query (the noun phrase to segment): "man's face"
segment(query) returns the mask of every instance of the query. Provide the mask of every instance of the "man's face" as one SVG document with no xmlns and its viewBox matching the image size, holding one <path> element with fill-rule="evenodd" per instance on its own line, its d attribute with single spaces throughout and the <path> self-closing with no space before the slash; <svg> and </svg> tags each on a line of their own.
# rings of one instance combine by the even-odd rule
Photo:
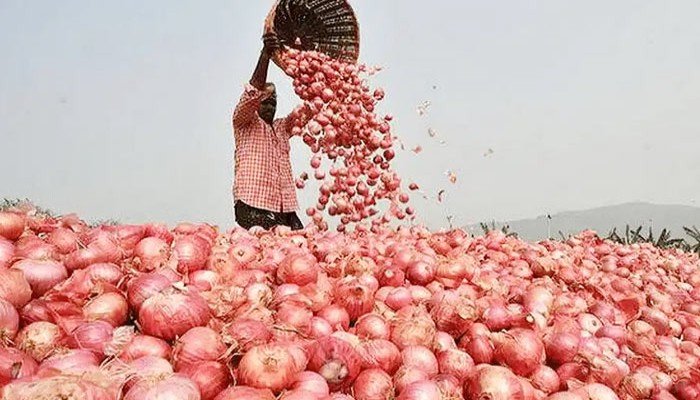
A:
<svg viewBox="0 0 700 400">
<path fill-rule="evenodd" d="M 266 122 L 271 123 L 274 119 L 276 112 L 277 98 L 276 91 L 274 85 L 268 85 L 265 90 L 271 93 L 269 97 L 262 101 L 260 106 L 259 113 L 260 117 Z"/>
</svg>

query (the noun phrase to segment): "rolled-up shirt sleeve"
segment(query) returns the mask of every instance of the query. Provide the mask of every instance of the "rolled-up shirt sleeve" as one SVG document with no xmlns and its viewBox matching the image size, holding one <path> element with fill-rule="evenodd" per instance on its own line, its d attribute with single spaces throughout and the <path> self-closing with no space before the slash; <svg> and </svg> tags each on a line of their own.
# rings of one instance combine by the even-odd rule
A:
<svg viewBox="0 0 700 400">
<path fill-rule="evenodd" d="M 249 124 L 258 111 L 261 103 L 265 96 L 265 92 L 256 88 L 248 83 L 234 111 L 233 118 L 233 125 L 235 129 L 239 129 Z"/>
</svg>

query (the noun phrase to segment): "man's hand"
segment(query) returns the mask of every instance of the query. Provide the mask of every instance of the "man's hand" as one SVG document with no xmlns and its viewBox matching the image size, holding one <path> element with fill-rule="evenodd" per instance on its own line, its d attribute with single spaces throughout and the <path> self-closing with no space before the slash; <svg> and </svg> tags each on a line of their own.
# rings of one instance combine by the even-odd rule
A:
<svg viewBox="0 0 700 400">
<path fill-rule="evenodd" d="M 281 47 L 281 44 L 277 36 L 274 32 L 269 32 L 271 33 L 266 33 L 263 37 L 263 42 L 264 46 L 263 48 L 263 52 L 269 55 L 271 55 Z"/>
</svg>

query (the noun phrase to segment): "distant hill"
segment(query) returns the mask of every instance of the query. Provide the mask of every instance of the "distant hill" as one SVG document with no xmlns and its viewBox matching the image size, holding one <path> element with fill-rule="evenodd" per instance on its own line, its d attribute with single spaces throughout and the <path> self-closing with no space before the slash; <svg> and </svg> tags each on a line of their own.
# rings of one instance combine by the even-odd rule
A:
<svg viewBox="0 0 700 400">
<path fill-rule="evenodd" d="M 645 227 L 644 232 L 648 234 L 648 227 L 652 227 L 656 236 L 665 228 L 670 229 L 673 237 L 685 237 L 683 226 L 691 227 L 694 225 L 700 228 L 700 207 L 673 205 L 658 205 L 647 203 L 628 203 L 618 205 L 596 208 L 588 210 L 564 212 L 551 215 L 551 236 L 560 239 L 559 231 L 566 235 L 579 233 L 586 229 L 592 229 L 605 236 L 616 226 L 619 233 L 623 233 L 627 224 L 634 228 L 641 226 Z M 533 219 L 528 219 L 505 222 L 496 222 L 497 228 L 507 224 L 512 232 L 517 232 L 520 238 L 531 240 L 541 240 L 547 238 L 548 230 L 548 217 L 544 215 Z M 468 227 L 470 231 L 482 233 L 480 226 L 476 225 Z"/>
</svg>

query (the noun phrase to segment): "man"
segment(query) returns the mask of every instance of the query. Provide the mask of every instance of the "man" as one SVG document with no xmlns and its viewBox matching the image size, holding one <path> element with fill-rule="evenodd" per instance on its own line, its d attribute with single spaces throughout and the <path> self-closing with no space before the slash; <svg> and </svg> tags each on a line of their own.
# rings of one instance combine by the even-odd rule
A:
<svg viewBox="0 0 700 400">
<path fill-rule="evenodd" d="M 233 190 L 236 223 L 247 230 L 256 225 L 268 230 L 279 225 L 287 226 L 296 231 L 304 228 L 295 211 L 298 207 L 290 160 L 290 141 L 293 124 L 291 116 L 281 119 L 275 119 L 277 99 L 274 83 L 266 83 L 271 56 L 279 45 L 275 36 L 265 35 L 264 44 L 255 70 L 234 112 L 233 123 L 235 146 L 235 173 Z"/>
</svg>

